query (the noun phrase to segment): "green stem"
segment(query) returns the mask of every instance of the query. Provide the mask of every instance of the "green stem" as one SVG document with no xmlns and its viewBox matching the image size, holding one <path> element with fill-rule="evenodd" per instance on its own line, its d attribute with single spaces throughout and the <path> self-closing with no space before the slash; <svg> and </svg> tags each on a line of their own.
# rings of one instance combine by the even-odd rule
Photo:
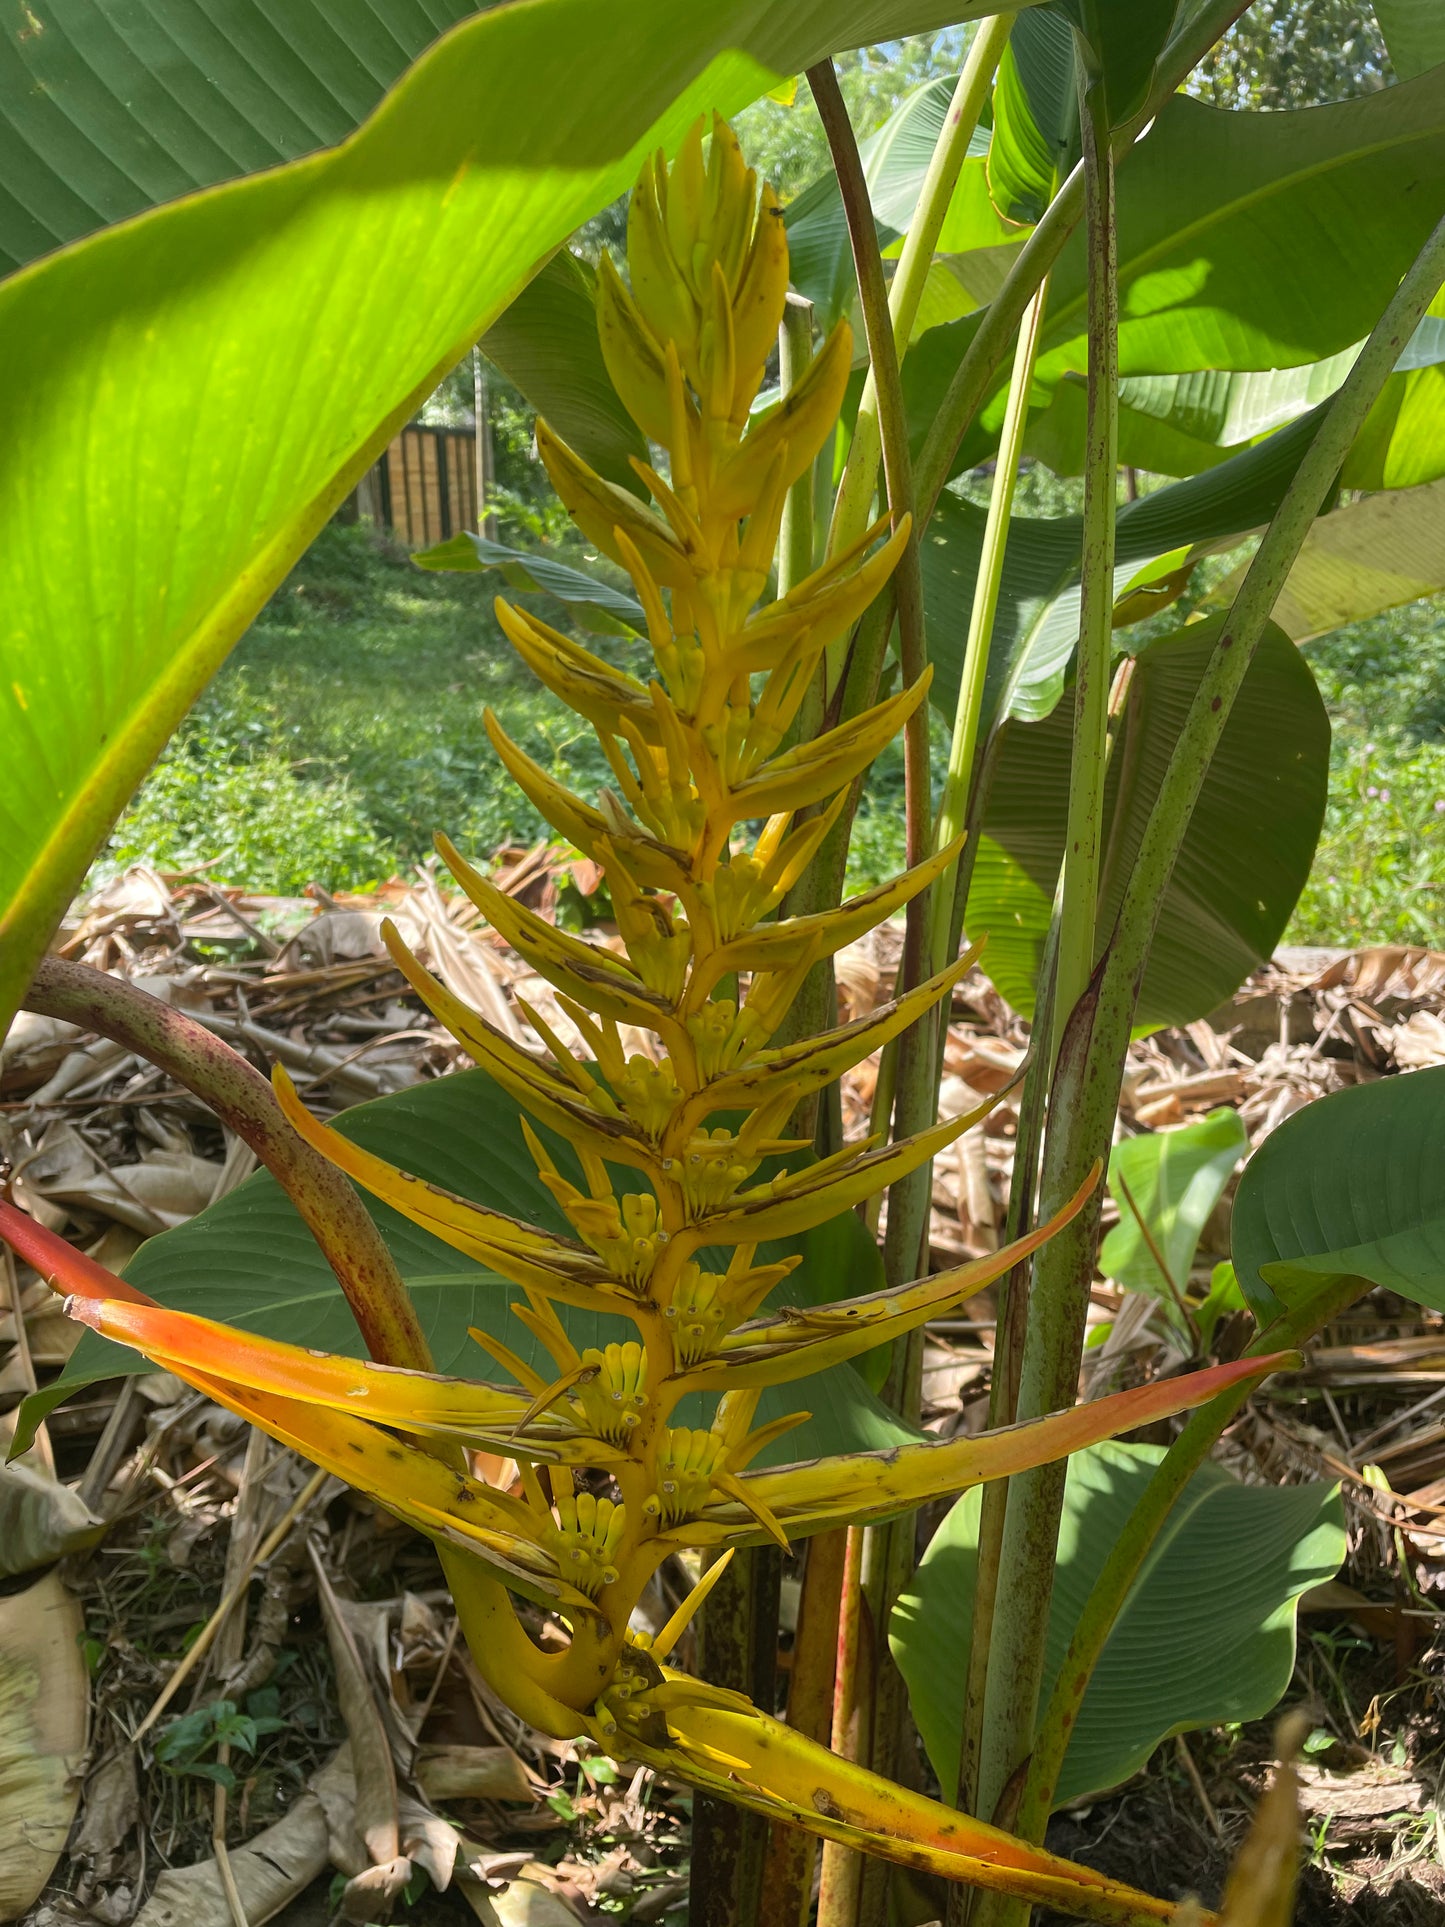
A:
<svg viewBox="0 0 1445 1927">
<path fill-rule="evenodd" d="M 1012 26 L 1013 15 L 1002 14 L 981 20 L 975 32 L 930 163 L 889 290 L 888 304 L 900 362 L 906 353 L 940 232 Z M 845 469 L 835 503 L 829 539 L 830 555 L 854 543 L 867 525 L 876 485 L 881 443 L 879 392 L 872 368 L 861 395 Z"/>
<path fill-rule="evenodd" d="M 1088 372 L 1079 644 L 1076 657 L 1075 710 L 1051 1043 L 1055 1054 L 1065 1020 L 1088 982 L 1093 968 L 1103 836 L 1103 806 L 1111 661 L 1117 453 L 1117 253 L 1113 170 L 1099 89 L 1081 104 L 1089 259 L 1088 292 Z"/>
<path fill-rule="evenodd" d="M 1008 1499 L 1008 1481 L 989 1481 L 981 1495 L 977 1561 L 961 1731 L 959 1773 L 955 1804 L 965 1811 L 976 1812 L 991 1642 Z M 1027 1330 L 1032 1264 L 1027 1260 L 1009 1271 L 999 1289 L 988 1421 L 989 1430 L 1012 1424 L 1017 1410 L 1018 1370 Z M 1041 1055 L 1031 1063 L 1025 1079 L 1016 1133 L 1014 1164 L 1004 1238 L 1009 1243 L 1026 1234 L 1034 1222 L 1034 1197 L 1044 1126 L 1049 1067 Z M 950 1895 L 945 1927 L 964 1927 L 973 1898 L 961 1891 Z M 1052 992 L 1055 920 L 1040 972 L 1040 999 L 1046 1009 Z"/>
<path fill-rule="evenodd" d="M 1149 679 L 1137 675 L 1137 657 L 1129 656 L 1119 665 L 1111 691 L 1110 706 L 1111 737 L 1109 755 L 1111 773 L 1114 778 L 1114 803 L 1111 815 L 1113 822 L 1129 822 L 1144 767 L 1144 751 L 1150 740 L 1150 726 L 1157 727 L 1148 699 Z M 1131 859 L 1124 839 L 1111 837 L 1106 850 L 1099 888 L 1100 905 L 1116 900 L 1115 894 L 1121 882 L 1121 867 Z"/>
<path fill-rule="evenodd" d="M 1039 335 L 1047 294 L 1046 279 L 1031 297 L 1020 327 L 972 603 L 948 765 L 934 836 L 934 849 L 946 847 L 961 831 L 967 822 L 988 664 Z M 947 964 L 958 882 L 957 861 L 937 889 L 932 916 L 930 970 L 935 973 Z"/>
<path fill-rule="evenodd" d="M 870 362 L 869 380 L 874 384 L 890 523 L 895 530 L 912 511 L 913 483 L 899 356 L 868 190 L 853 132 L 831 60 L 807 70 L 807 78 L 828 140 L 847 223 Z M 916 530 L 911 535 L 893 577 L 905 677 L 920 674 L 924 660 L 921 574 Z M 861 533 L 867 522 L 866 507 L 853 536 Z M 925 716 L 922 737 L 926 757 L 927 733 Z M 871 502 L 874 477 L 870 479 L 868 498 Z"/>
<path fill-rule="evenodd" d="M 1112 163 L 1097 90 L 1081 101 L 1088 213 L 1089 291 L 1088 439 L 1084 520 L 1084 584 L 1077 674 L 1073 757 L 1052 1008 L 1054 1057 L 1071 1013 L 1085 998 L 1092 968 L 1100 857 L 1112 624 L 1117 366 L 1116 258 Z M 1063 1493 L 1062 1466 L 1010 1482 L 1002 1541 L 978 1772 L 979 1811 L 991 1814 L 1030 1747 L 1041 1685 L 1058 1522 Z M 1039 1255 L 1020 1372 L 1017 1416 L 1027 1418 L 1068 1405 L 1074 1399 L 1099 1209 L 1093 1202 Z M 1092 1140 L 1078 1140 L 1069 1110 L 1058 1108 L 1055 1085 L 1047 1137 L 1067 1136 L 1075 1153 L 1067 1168 L 1093 1156 Z M 1041 1207 L 1047 1213 L 1056 1190 L 1046 1180 Z"/>
<path fill-rule="evenodd" d="M 921 526 L 926 524 L 949 477 L 955 455 L 984 401 L 1005 354 L 1018 334 L 1026 308 L 1054 266 L 1084 211 L 1083 163 L 1070 173 L 1019 253 L 995 299 L 985 309 L 957 367 L 926 436 L 915 465 L 915 491 Z"/>
<path fill-rule="evenodd" d="M 1089 1681 L 1133 1585 L 1169 1513 L 1236 1413 L 1258 1386 L 1244 1385 L 1225 1393 L 1193 1412 L 1161 1461 L 1111 1549 L 1079 1616 L 1049 1702 L 1038 1727 L 1019 1809 L 1017 1829 L 1024 1838 L 1042 1839 L 1060 1772 Z M 1365 1290 L 1364 1280 L 1348 1278 L 1331 1293 L 1256 1335 L 1245 1355 L 1296 1348 Z"/>
<path fill-rule="evenodd" d="M 791 487 L 785 502 L 779 540 L 777 593 L 781 598 L 812 572 L 814 548 L 814 469 L 812 465 Z M 836 1023 L 836 998 L 831 960 L 825 960 L 809 974 L 778 1035 L 779 1044 L 814 1035 Z M 812 358 L 813 309 L 809 302 L 789 293 L 779 336 L 780 388 L 785 396 L 797 385 Z M 786 1129 L 788 1137 L 823 1137 L 831 1134 L 820 1130 L 820 1118 L 829 1122 L 838 1102 L 836 1086 L 826 1093 L 813 1093 L 801 1100 Z M 824 725 L 823 672 L 821 663 L 792 729 L 797 742 L 812 741 Z"/>
<path fill-rule="evenodd" d="M 115 977 L 55 957 L 44 958 L 22 1002 L 26 1009 L 74 1023 L 119 1043 L 158 1067 L 201 1098 L 253 1151 L 284 1189 L 337 1277 L 371 1357 L 377 1362 L 430 1371 L 433 1361 L 407 1290 L 385 1243 L 348 1179 L 300 1137 L 285 1117 L 268 1081 L 248 1062 L 195 1019 Z"/>
<path fill-rule="evenodd" d="M 867 186 L 853 133 L 832 64 L 824 61 L 807 74 L 828 139 L 848 225 L 877 400 L 890 519 L 896 529 L 912 511 L 912 472 L 897 348 Z M 932 1167 L 925 1165 L 891 1188 L 884 1252 L 885 1274 L 893 1284 L 915 1277 L 927 1224 Z M 904 1136 L 932 1121 L 931 1072 L 933 1025 L 922 1023 L 912 1026 L 900 1044 L 896 1132 Z M 905 728 L 907 850 L 910 867 L 927 853 L 931 811 L 927 705 L 916 710 Z M 905 683 L 913 684 L 926 669 L 919 548 L 914 528 L 894 574 L 901 664 Z M 927 974 L 928 898 L 926 891 L 908 906 L 900 989 L 916 985 Z"/>
</svg>

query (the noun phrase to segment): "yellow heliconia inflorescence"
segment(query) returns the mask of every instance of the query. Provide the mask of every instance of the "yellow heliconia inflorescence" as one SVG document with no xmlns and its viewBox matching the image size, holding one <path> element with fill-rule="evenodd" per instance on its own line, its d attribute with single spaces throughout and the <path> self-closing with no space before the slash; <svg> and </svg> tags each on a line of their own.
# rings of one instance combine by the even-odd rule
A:
<svg viewBox="0 0 1445 1927">
<path fill-rule="evenodd" d="M 812 1228 L 925 1159 L 971 1121 L 958 1118 L 906 1145 L 859 1144 L 821 1163 L 785 1127 L 800 1102 L 945 997 L 970 959 L 861 1023 L 780 1048 L 773 1042 L 809 969 L 908 902 L 948 856 L 830 914 L 788 918 L 780 907 L 815 855 L 850 786 L 926 695 L 926 679 L 812 741 L 794 742 L 793 725 L 827 646 L 845 633 L 887 580 L 908 533 L 881 523 L 778 600 L 765 602 L 786 495 L 833 434 L 852 360 L 850 327 L 840 322 L 790 394 L 755 408 L 788 296 L 788 249 L 777 199 L 747 168 L 730 127 L 697 123 L 670 170 L 659 155 L 645 163 L 628 214 L 628 282 L 604 255 L 596 284 L 600 345 L 616 392 L 667 468 L 634 463 L 653 505 L 600 477 L 541 421 L 537 446 L 560 496 L 587 538 L 631 575 L 655 665 L 647 679 L 625 673 L 528 611 L 498 601 L 501 628 L 541 681 L 596 729 L 613 781 L 595 800 L 568 793 L 486 717 L 492 742 L 523 793 L 604 872 L 622 941 L 621 952 L 566 934 L 502 894 L 441 839 L 438 845 L 465 892 L 556 992 L 590 1063 L 528 1009 L 542 1053 L 519 1047 L 461 1004 L 390 937 L 405 975 L 481 1066 L 539 1121 L 571 1142 L 580 1169 L 569 1174 L 529 1132 L 538 1172 L 574 1231 L 575 1243 L 512 1223 L 373 1167 L 291 1106 L 299 1126 L 371 1188 L 523 1287 L 516 1315 L 555 1361 L 551 1382 L 484 1333 L 477 1339 L 523 1383 L 529 1401 L 505 1439 L 478 1425 L 471 1443 L 513 1453 L 524 1467 L 523 1498 L 507 1506 L 515 1563 L 589 1602 L 572 1638 L 595 1656 L 574 1712 L 587 1713 L 619 1673 L 631 1614 L 659 1561 L 679 1545 L 717 1546 L 801 1527 L 744 1475 L 756 1453 L 807 1414 L 755 1428 L 760 1392 L 919 1322 L 922 1300 L 870 1302 L 845 1333 L 836 1312 L 756 1317 L 765 1295 L 799 1261 L 759 1262 L 758 1245 Z M 557 1305 L 599 1306 L 631 1320 L 635 1336 L 577 1351 Z M 671 1423 L 679 1401 L 698 1389 L 725 1393 L 711 1427 Z M 556 1457 L 563 1434 L 572 1471 L 606 1477 L 608 1497 L 573 1490 Z M 558 1694 L 575 1667 L 552 1667 Z"/>
<path fill-rule="evenodd" d="M 528 1128 L 536 1169 L 574 1233 L 566 1237 L 469 1202 L 395 1168 L 310 1116 L 281 1071 L 276 1090 L 298 1131 L 360 1185 L 520 1290 L 513 1312 L 554 1365 L 549 1378 L 485 1332 L 472 1334 L 512 1379 L 500 1385 L 310 1352 L 151 1304 L 3 1205 L 0 1231 L 71 1290 L 74 1315 L 154 1358 L 407 1519 L 437 1542 L 475 1663 L 519 1715 L 559 1738 L 583 1736 L 834 1837 L 1115 1922 L 1156 1904 L 835 1759 L 739 1697 L 674 1674 L 664 1662 L 735 1547 L 893 1513 L 1181 1410 L 1275 1362 L 1256 1360 L 1125 1393 L 1006 1432 L 752 1469 L 806 1411 L 755 1424 L 761 1393 L 836 1364 L 948 1311 L 1037 1248 L 1081 1205 L 1094 1180 L 1054 1220 L 992 1256 L 901 1287 L 801 1309 L 763 1305 L 799 1260 L 759 1254 L 855 1206 L 935 1154 L 989 1107 L 890 1145 L 871 1139 L 821 1159 L 786 1130 L 799 1104 L 932 1010 L 972 964 L 974 951 L 865 1018 L 801 1041 L 774 1042 L 808 971 L 905 905 L 950 865 L 952 849 L 834 912 L 788 916 L 784 900 L 810 864 L 853 782 L 925 698 L 927 678 L 806 742 L 792 728 L 821 659 L 885 585 L 908 533 L 881 523 L 778 599 L 764 602 L 786 496 L 834 431 L 851 365 L 850 329 L 841 321 L 788 395 L 755 408 L 788 293 L 788 253 L 777 201 L 746 166 L 729 127 L 693 127 L 672 167 L 646 162 L 628 216 L 629 285 L 605 257 L 598 278 L 599 339 L 615 390 L 668 469 L 635 464 L 654 506 L 602 479 L 542 422 L 537 444 L 559 494 L 588 538 L 629 573 L 644 615 L 655 668 L 644 682 L 525 611 L 499 602 L 502 629 L 543 683 L 595 728 L 614 781 L 593 801 L 571 794 L 486 718 L 501 761 L 542 814 L 605 872 L 622 950 L 567 934 L 504 894 L 439 838 L 452 874 L 499 934 L 548 982 L 586 1050 L 586 1062 L 534 1011 L 535 1052 L 504 1035 L 432 978 L 389 931 L 392 956 L 419 995 L 490 1077 L 575 1154 L 567 1171 Z M 658 1635 L 632 1633 L 632 1615 L 662 1560 L 689 1547 L 712 1559 L 694 1592 Z M 513 1603 L 517 1594 L 555 1613 L 570 1637 L 562 1651 L 537 1645 Z M 557 1308 L 610 1315 L 617 1335 L 578 1350 Z M 673 1423 L 683 1399 L 720 1393 L 711 1423 Z"/>
</svg>

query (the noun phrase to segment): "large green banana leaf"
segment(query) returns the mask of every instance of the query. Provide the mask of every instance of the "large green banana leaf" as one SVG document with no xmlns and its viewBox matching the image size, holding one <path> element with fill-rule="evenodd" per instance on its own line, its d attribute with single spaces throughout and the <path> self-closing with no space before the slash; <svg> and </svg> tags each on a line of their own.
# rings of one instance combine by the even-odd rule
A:
<svg viewBox="0 0 1445 1927">
<path fill-rule="evenodd" d="M 1343 1278 L 1393 1291 L 1410 1302 L 1445 1311 L 1445 1068 L 1434 1067 L 1341 1090 L 1304 1107 L 1268 1136 L 1244 1168 L 1233 1209 L 1231 1231 L 1234 1266 L 1245 1298 L 1261 1322 L 1326 1295 Z"/>
<path fill-rule="evenodd" d="M 1338 354 L 1297 368 L 1254 371 L 1199 370 L 1189 374 L 1125 377 L 1119 392 L 1119 453 L 1121 462 L 1158 474 L 1182 476 L 1201 472 L 1334 394 L 1353 364 L 1359 343 Z M 1445 315 L 1429 314 L 1406 348 L 1369 417 L 1341 473 L 1343 486 L 1368 490 L 1407 487 L 1436 479 L 1445 469 Z M 1070 372 L 1056 386 L 1046 405 L 1032 414 L 1025 441 L 1026 451 L 1063 476 L 1083 473 L 1087 400 L 1083 377 Z"/>
<path fill-rule="evenodd" d="M 1055 1794 L 1060 1805 L 1115 1786 L 1140 1769 L 1158 1744 L 1172 1733 L 1265 1715 L 1289 1685 L 1295 1654 L 1295 1603 L 1300 1593 L 1334 1575 L 1347 1548 L 1337 1485 L 1245 1486 L 1216 1464 L 1204 1464 L 1184 1489 L 1118 1618 L 1082 1701 Z M 977 1489 L 954 1504 L 891 1617 L 890 1639 L 928 1755 L 945 1789 L 956 1786 L 981 1503 Z M 1044 1693 L 1049 1694 L 1094 1581 L 1163 1454 L 1161 1447 L 1113 1443 L 1076 1453 L 1069 1463 L 1045 1658 Z"/>
<path fill-rule="evenodd" d="M 1291 112 L 1222 111 L 1176 95 L 1117 170 L 1121 374 L 1125 376 L 1294 367 L 1334 356 L 1366 335 L 1445 205 L 1445 65 L 1412 81 L 1334 105 Z M 1087 276 L 1082 234 L 1074 234 L 1053 273 L 1037 378 L 1047 389 L 1087 366 L 1084 316 Z M 977 323 L 967 317 L 931 330 L 914 345 L 903 368 L 914 438 L 925 433 Z M 989 453 L 1003 401 L 999 395 L 958 454 L 956 469 L 971 466 Z"/>
<path fill-rule="evenodd" d="M 0 49 L 0 273 L 7 273 L 58 246 L 190 191 L 288 161 L 342 140 L 375 108 L 385 91 L 440 33 L 476 9 L 473 0 L 288 0 L 282 13 L 258 0 L 145 0 L 123 8 L 88 0 L 29 0 L 9 12 Z"/>
<path fill-rule="evenodd" d="M 858 0 L 777 8 L 758 0 L 717 0 L 681 12 L 666 0 L 632 0 L 622 32 L 616 10 L 596 0 L 531 0 L 466 21 L 431 49 L 344 146 L 157 210 L 42 261 L 0 286 L 0 521 L 0 1027 L 105 833 L 171 731 L 278 582 L 399 424 L 573 228 L 628 186 L 648 144 L 673 142 L 702 108 L 731 112 L 833 48 L 941 22 L 937 0 Z M 947 19 L 980 14 L 987 0 L 949 0 Z"/>
<path fill-rule="evenodd" d="M 15 0 L 0 36 L 0 275 L 104 226 L 194 191 L 296 159 L 343 140 L 373 111 L 390 85 L 447 29 L 498 0 L 238 0 L 24 0 Z M 945 26 L 978 13 L 967 1 L 875 0 L 836 9 L 836 39 L 826 10 L 815 5 L 788 8 L 806 56 Z M 761 20 L 764 7 L 739 8 L 713 1 L 689 9 L 691 24 L 711 33 L 733 18 Z M 600 1 L 580 10 L 592 30 L 610 21 L 618 54 L 627 38 L 622 17 Z M 490 118 L 498 102 L 482 97 L 477 117 Z M 617 90 L 625 93 L 634 75 L 618 71 Z"/>
<path fill-rule="evenodd" d="M 1401 78 L 1411 78 L 1445 61 L 1445 11 L 1436 0 L 1374 0 L 1374 10 L 1395 70 Z"/>
<path fill-rule="evenodd" d="M 126 1279 L 173 1309 L 197 1312 L 279 1340 L 364 1357 L 355 1322 L 320 1249 L 271 1175 L 262 1171 L 194 1219 L 147 1242 L 126 1266 Z M 337 1119 L 338 1128 L 366 1149 L 460 1195 L 570 1237 L 571 1231 L 539 1177 L 521 1131 L 519 1107 L 479 1069 L 442 1078 L 357 1107 Z M 467 1335 L 474 1325 L 499 1339 L 551 1379 L 548 1356 L 508 1308 L 522 1294 L 387 1207 L 368 1198 L 367 1207 L 380 1226 L 416 1304 L 438 1370 L 500 1381 L 506 1375 Z M 806 1408 L 813 1416 L 774 1453 L 777 1460 L 885 1446 L 916 1435 L 876 1401 L 851 1363 L 763 1395 L 770 1417 Z M 798 1239 L 769 1248 L 770 1260 L 800 1251 L 803 1264 L 777 1288 L 770 1302 L 801 1305 L 875 1289 L 882 1283 L 881 1259 L 855 1213 L 846 1212 Z M 60 1378 L 29 1402 L 22 1422 L 27 1429 L 62 1397 L 98 1379 L 154 1369 L 139 1354 L 86 1332 Z M 578 1348 L 636 1335 L 630 1325 L 614 1316 L 558 1307 Z M 582 1182 L 571 1147 L 545 1130 L 541 1133 L 560 1169 Z M 703 1422 L 701 1404 L 681 1410 L 680 1423 Z"/>
<path fill-rule="evenodd" d="M 1327 797 L 1330 729 L 1311 671 L 1294 645 L 1272 625 L 1259 646 L 1207 774 L 1160 911 L 1135 1017 L 1140 1030 L 1193 1021 L 1224 1002 L 1278 942 L 1309 872 Z M 1030 1016 L 1066 837 L 1073 718 L 1069 704 L 1039 723 L 1005 725 L 969 897 L 966 922 L 970 937 L 989 937 L 982 966 L 1015 1008 Z M 1137 655 L 1124 723 L 1108 765 L 1099 920 L 1100 946 L 1111 931 L 1173 747 L 1217 638 L 1222 617 L 1147 642 Z"/>
</svg>

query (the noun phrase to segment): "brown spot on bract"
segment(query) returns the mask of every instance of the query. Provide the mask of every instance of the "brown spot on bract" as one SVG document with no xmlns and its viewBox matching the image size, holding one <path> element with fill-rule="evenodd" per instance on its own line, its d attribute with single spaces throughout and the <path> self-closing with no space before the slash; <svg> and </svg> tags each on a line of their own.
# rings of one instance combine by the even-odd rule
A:
<svg viewBox="0 0 1445 1927">
<path fill-rule="evenodd" d="M 843 1810 L 826 1789 L 821 1787 L 813 1789 L 812 1802 L 816 1810 L 822 1815 L 837 1820 L 842 1820 L 846 1817 Z"/>
</svg>

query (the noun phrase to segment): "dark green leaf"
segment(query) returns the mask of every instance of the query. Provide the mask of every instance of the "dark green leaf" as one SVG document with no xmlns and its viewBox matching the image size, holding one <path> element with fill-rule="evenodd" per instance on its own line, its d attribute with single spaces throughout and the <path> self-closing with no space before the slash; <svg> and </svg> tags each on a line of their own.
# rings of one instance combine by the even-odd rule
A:
<svg viewBox="0 0 1445 1927">
<path fill-rule="evenodd" d="M 1136 1016 L 1141 1029 L 1190 1021 L 1217 1007 L 1274 949 L 1306 879 L 1322 821 L 1328 780 L 1329 722 L 1309 667 L 1283 633 L 1272 625 L 1261 642 L 1208 773 L 1162 907 Z M 969 934 L 989 936 L 983 966 L 1013 1006 L 1029 1015 L 1064 844 L 1072 733 L 1072 710 L 1063 704 L 1043 722 L 1005 725 L 968 907 Z M 1113 926 L 1131 867 L 1173 747 L 1223 621 L 1217 617 L 1148 643 L 1137 656 L 1122 735 L 1110 757 L 1106 793 L 1106 833 L 1099 924 L 1101 946 Z"/>
<path fill-rule="evenodd" d="M 1445 13 L 1436 0 L 1374 0 L 1374 10 L 1394 68 L 1402 79 L 1412 78 L 1445 61 Z"/>
<path fill-rule="evenodd" d="M 1445 1068 L 1431 1068 L 1338 1091 L 1297 1111 L 1265 1139 L 1243 1170 L 1232 1216 L 1233 1261 L 1245 1298 L 1261 1323 L 1326 1289 L 1334 1279 L 1354 1277 L 1441 1312 L 1445 1310 Z"/>
<path fill-rule="evenodd" d="M 0 37 L 0 275 L 68 242 L 182 195 L 311 154 L 345 139 L 438 36 L 495 0 L 285 0 L 127 0 L 23 0 Z M 556 72 L 548 111 L 565 123 L 572 96 L 559 71 L 574 55 L 617 58 L 615 94 L 640 91 L 688 65 L 683 35 L 676 36 L 676 66 L 661 58 L 649 69 L 645 20 L 629 16 L 630 35 L 592 39 L 601 22 L 590 6 L 551 7 L 538 48 L 538 70 Z M 938 27 L 939 12 L 912 0 L 856 0 L 804 25 L 774 21 L 772 37 L 793 42 L 780 60 L 792 73 L 834 50 Z M 768 34 L 756 31 L 756 8 L 725 8 L 693 24 L 706 35 L 707 54 L 745 49 L 766 62 Z M 479 83 L 472 112 L 481 121 L 506 115 L 512 104 L 501 72 Z M 975 17 L 978 8 L 964 3 L 947 17 Z M 754 83 L 757 92 L 775 83 L 771 71 Z"/>
<path fill-rule="evenodd" d="M 1085 1694 L 1055 1795 L 1059 1806 L 1119 1784 L 1143 1766 L 1157 1745 L 1173 1733 L 1266 1715 L 1289 1684 L 1295 1652 L 1295 1602 L 1301 1593 L 1333 1576 L 1346 1552 L 1343 1513 L 1336 1485 L 1245 1486 L 1214 1464 L 1205 1464 L 1176 1503 L 1102 1653 Z M 890 1638 L 930 1760 L 945 1790 L 956 1785 L 976 1557 L 979 1489 L 959 1500 L 934 1538 L 891 1620 Z M 1164 1452 L 1159 1447 L 1110 1443 L 1071 1456 L 1049 1622 L 1043 1690 L 1046 1701 L 1092 1584 Z"/>
<path fill-rule="evenodd" d="M 1178 16 L 1191 12 L 1190 0 L 1053 0 L 1058 13 L 1079 30 L 1081 58 L 1091 85 L 1102 86 L 1110 126 L 1119 126 L 1142 107 L 1159 58 L 1173 38 Z"/>
</svg>

